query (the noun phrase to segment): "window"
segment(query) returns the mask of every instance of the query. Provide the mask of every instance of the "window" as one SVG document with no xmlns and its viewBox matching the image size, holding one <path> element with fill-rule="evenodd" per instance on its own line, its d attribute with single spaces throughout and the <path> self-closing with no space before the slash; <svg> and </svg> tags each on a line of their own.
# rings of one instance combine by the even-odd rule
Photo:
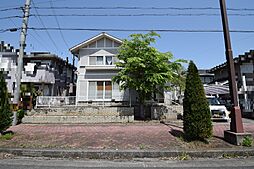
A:
<svg viewBox="0 0 254 169">
<path fill-rule="evenodd" d="M 89 65 L 96 65 L 96 57 L 94 57 L 90 56 L 89 59 Z"/>
<path fill-rule="evenodd" d="M 88 95 L 88 99 L 92 100 L 96 99 L 96 86 L 97 86 L 96 82 L 91 82 L 93 81 L 89 82 Z"/>
<path fill-rule="evenodd" d="M 113 65 L 114 61 L 115 61 L 115 57 L 111 56 L 90 56 L 89 59 L 89 65 Z"/>
<path fill-rule="evenodd" d="M 109 40 L 111 39 L 106 39 L 106 47 L 113 47 L 113 41 Z"/>
<path fill-rule="evenodd" d="M 97 65 L 103 65 L 103 56 L 97 56 L 96 59 L 97 57 L 96 64 Z"/>
<path fill-rule="evenodd" d="M 106 56 L 106 65 L 112 65 L 112 56 Z"/>
<path fill-rule="evenodd" d="M 112 97 L 112 86 L 111 81 L 106 81 L 105 84 L 105 99 L 111 99 Z"/>
<path fill-rule="evenodd" d="M 98 81 L 97 84 L 97 99 L 103 99 L 103 87 L 104 89 L 103 83 L 105 82 L 101 81 Z"/>
<path fill-rule="evenodd" d="M 90 81 L 89 84 L 88 90 L 89 88 L 88 95 L 88 99 L 92 100 L 101 99 L 111 99 L 112 97 L 112 85 L 111 81 Z"/>
<path fill-rule="evenodd" d="M 97 41 L 97 48 L 103 48 L 104 46 L 104 38 Z"/>
</svg>

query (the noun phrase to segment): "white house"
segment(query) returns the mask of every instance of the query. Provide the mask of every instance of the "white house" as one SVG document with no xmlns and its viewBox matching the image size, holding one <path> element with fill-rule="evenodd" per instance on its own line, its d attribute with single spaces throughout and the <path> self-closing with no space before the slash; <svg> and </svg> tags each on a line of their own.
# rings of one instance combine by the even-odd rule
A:
<svg viewBox="0 0 254 169">
<path fill-rule="evenodd" d="M 129 98 L 129 91 L 120 91 L 118 84 L 112 82 L 112 77 L 116 75 L 120 71 L 116 68 L 115 63 L 117 60 L 118 47 L 122 44 L 122 40 L 121 40 L 104 32 L 98 35 L 93 37 L 70 48 L 70 52 L 74 55 L 78 57 L 77 76 L 76 101 L 77 104 L 81 103 L 103 101 L 128 101 L 132 99 L 132 98 Z M 137 97 L 132 96 L 134 99 Z"/>
</svg>

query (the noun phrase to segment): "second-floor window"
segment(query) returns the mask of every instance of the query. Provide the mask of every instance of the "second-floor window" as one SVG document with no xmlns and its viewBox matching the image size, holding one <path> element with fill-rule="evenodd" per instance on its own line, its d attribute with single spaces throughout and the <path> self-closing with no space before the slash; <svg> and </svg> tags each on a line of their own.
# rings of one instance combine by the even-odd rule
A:
<svg viewBox="0 0 254 169">
<path fill-rule="evenodd" d="M 113 56 L 90 56 L 89 59 L 89 65 L 113 65 Z"/>
</svg>

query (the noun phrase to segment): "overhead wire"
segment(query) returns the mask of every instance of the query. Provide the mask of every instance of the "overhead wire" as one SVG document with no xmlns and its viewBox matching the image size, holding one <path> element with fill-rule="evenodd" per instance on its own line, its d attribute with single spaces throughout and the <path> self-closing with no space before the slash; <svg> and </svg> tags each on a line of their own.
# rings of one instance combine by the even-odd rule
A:
<svg viewBox="0 0 254 169">
<path fill-rule="evenodd" d="M 59 30 L 62 40 L 63 38 L 64 43 L 69 50 L 69 46 L 66 40 L 65 39 L 61 29 L 59 28 L 61 27 L 56 14 L 55 10 L 53 8 L 53 1 L 51 0 L 50 3 L 52 11 L 55 16 L 54 15 L 58 28 L 61 30 Z"/>
<path fill-rule="evenodd" d="M 214 7 L 202 7 L 198 8 L 192 7 L 134 7 L 136 6 L 130 7 L 124 7 L 120 6 L 110 7 L 68 7 L 64 6 L 66 7 L 54 7 L 54 9 L 59 10 L 63 9 L 68 10 L 82 10 L 86 9 L 97 10 L 103 10 L 108 9 L 112 10 L 113 9 L 130 10 L 220 10 L 220 8 Z M 227 8 L 227 10 L 232 11 L 254 11 L 254 8 Z M 51 7 L 35 7 L 38 9 L 51 9 Z"/>
<path fill-rule="evenodd" d="M 119 6 L 111 7 L 101 7 L 103 6 L 95 7 L 97 6 L 91 7 L 86 7 L 82 6 L 76 7 L 70 7 L 66 6 L 58 7 L 39 7 L 33 6 L 35 7 L 31 7 L 31 9 L 47 10 L 51 9 L 58 10 L 108 10 L 106 9 L 113 10 L 178 10 L 182 11 L 191 10 L 220 10 L 220 8 L 214 7 L 140 7 L 136 6 L 128 7 Z M 228 11 L 254 11 L 254 8 L 227 8 Z M 13 7 L 0 9 L 0 12 L 8 11 L 13 10 L 19 10 L 23 8 L 18 6 L 17 7 Z M 48 1 L 33 3 L 35 4 L 48 3 L 55 2 L 58 0 L 53 0 L 55 1 Z"/>
<path fill-rule="evenodd" d="M 50 34 L 47 30 L 47 29 L 45 25 L 40 17 L 38 12 L 36 8 L 35 11 L 38 16 L 38 17 L 39 18 L 35 17 L 40 20 L 39 21 L 44 28 L 46 32 L 46 33 L 54 46 L 58 52 L 59 50 L 56 44 Z M 35 7 L 35 3 L 32 1 L 34 0 L 31 1 L 34 7 Z"/>
<path fill-rule="evenodd" d="M 48 48 L 39 40 L 32 34 L 31 33 L 28 35 L 32 35 L 30 36 L 32 37 L 42 46 L 48 50 Z M 11 19 L 9 19 L 14 26 L 17 27 L 18 27 L 16 23 Z M 33 30 L 36 34 L 36 35 L 40 37 L 40 39 L 41 39 L 40 35 L 35 31 L 37 30 Z"/>
<path fill-rule="evenodd" d="M 10 16 L 0 17 L 0 20 L 8 19 L 15 18 L 22 18 L 22 16 L 14 15 L 16 16 Z"/>
<path fill-rule="evenodd" d="M 21 10 L 23 8 L 21 7 L 15 7 L 13 8 L 8 8 L 0 9 L 0 12 L 10 11 L 15 10 Z"/>
<path fill-rule="evenodd" d="M 28 16 L 33 17 L 73 17 L 163 17 L 161 16 L 170 17 L 187 17 L 196 16 L 194 17 L 203 16 L 220 16 L 220 14 L 212 13 L 156 13 L 148 13 L 130 14 L 36 14 L 32 13 Z M 238 13 L 229 13 L 228 16 L 237 16 L 241 17 L 246 16 L 253 17 L 254 15 L 254 13 L 248 13 L 244 14 Z M 22 16 L 14 15 L 12 16 L 10 16 L 0 17 L 0 20 L 2 20 L 14 18 L 22 18 Z M 60 26 L 59 21 L 56 21 L 59 26 Z M 41 22 L 40 20 L 39 22 Z"/>
<path fill-rule="evenodd" d="M 172 13 L 141 13 L 137 14 L 40 14 L 37 16 L 44 17 L 53 17 L 57 16 L 62 17 L 143 17 L 147 16 L 152 17 L 171 16 L 191 16 L 220 16 L 220 14 L 210 13 L 176 13 L 178 14 Z M 227 14 L 230 16 L 254 16 L 254 12 L 253 14 L 239 14 L 234 13 L 236 14 Z M 31 14 L 31 16 L 36 16 L 33 14 Z"/>
<path fill-rule="evenodd" d="M 106 31 L 123 32 L 145 32 L 150 31 L 163 32 L 167 32 L 192 33 L 221 33 L 224 31 L 220 30 L 214 30 L 196 29 L 124 29 L 106 28 L 69 28 L 60 28 L 48 27 L 47 30 L 56 31 L 60 30 L 60 29 L 64 31 Z M 254 33 L 254 30 L 232 30 L 229 32 L 236 33 Z M 30 29 L 41 30 L 41 31 L 45 30 L 45 28 L 33 27 L 28 27 L 28 29 Z"/>
</svg>

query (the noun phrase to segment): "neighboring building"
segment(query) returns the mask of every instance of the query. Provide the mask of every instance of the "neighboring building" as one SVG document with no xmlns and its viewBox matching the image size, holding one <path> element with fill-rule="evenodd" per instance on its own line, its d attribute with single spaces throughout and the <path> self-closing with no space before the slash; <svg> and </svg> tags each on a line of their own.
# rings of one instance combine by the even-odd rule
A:
<svg viewBox="0 0 254 169">
<path fill-rule="evenodd" d="M 9 93 L 13 96 L 14 92 L 14 88 L 16 80 L 17 61 L 18 54 L 18 50 L 15 50 L 14 47 L 10 46 L 10 44 L 5 44 L 4 41 L 1 41 L 0 48 L 0 69 L 3 71 L 5 80 L 7 84 L 7 88 Z"/>
<path fill-rule="evenodd" d="M 72 72 L 75 71 L 75 67 L 56 55 L 55 54 L 51 54 L 48 52 L 35 52 L 24 57 L 24 70 L 22 73 L 22 81 L 21 79 L 22 84 L 29 83 L 33 83 L 36 89 L 40 91 L 41 91 L 43 96 L 63 96 L 74 95 L 74 93 L 69 93 L 69 88 L 70 84 L 74 82 L 74 76 Z"/>
<path fill-rule="evenodd" d="M 198 72 L 202 83 L 204 84 L 208 84 L 213 82 L 214 80 L 214 74 L 213 73 L 209 73 L 209 70 L 207 69 L 199 69 Z"/>
<path fill-rule="evenodd" d="M 122 40 L 103 32 L 98 35 L 79 44 L 71 48 L 70 50 L 72 54 L 78 57 L 77 79 L 76 100 L 77 103 L 82 103 L 96 101 L 127 101 L 131 100 L 134 101 L 137 97 L 134 95 L 130 95 L 134 98 L 129 98 L 129 90 L 125 91 L 120 91 L 118 84 L 112 83 L 111 78 L 117 74 L 119 70 L 115 67 L 115 62 L 118 61 L 116 56 L 118 52 L 118 47 L 122 44 Z"/>
<path fill-rule="evenodd" d="M 24 67 L 23 69 L 21 83 L 24 84 L 32 83 L 38 92 L 39 90 L 43 96 L 55 96 L 72 95 L 76 94 L 68 92 L 70 84 L 74 83 L 75 78 L 73 72 L 77 69 L 72 65 L 66 62 L 66 61 L 54 54 L 51 54 L 47 52 L 34 52 L 29 55 L 25 55 L 23 59 Z M 2 40 L 0 47 L 0 67 L 4 72 L 5 77 L 7 84 L 8 92 L 13 96 L 15 87 L 17 66 L 18 50 L 14 50 L 14 48 L 9 45 L 5 45 Z"/>
<path fill-rule="evenodd" d="M 254 50 L 249 50 L 251 51 L 247 52 L 243 55 L 239 55 L 238 57 L 234 58 L 235 74 L 237 85 L 240 107 L 241 107 L 244 114 L 244 115 L 254 117 L 254 111 L 253 113 L 254 105 Z M 214 80 L 216 82 L 220 82 L 227 81 L 228 79 L 228 72 L 227 65 L 228 64 L 224 63 L 222 64 L 217 66 L 213 68 L 208 72 L 213 73 L 215 74 Z"/>
</svg>

